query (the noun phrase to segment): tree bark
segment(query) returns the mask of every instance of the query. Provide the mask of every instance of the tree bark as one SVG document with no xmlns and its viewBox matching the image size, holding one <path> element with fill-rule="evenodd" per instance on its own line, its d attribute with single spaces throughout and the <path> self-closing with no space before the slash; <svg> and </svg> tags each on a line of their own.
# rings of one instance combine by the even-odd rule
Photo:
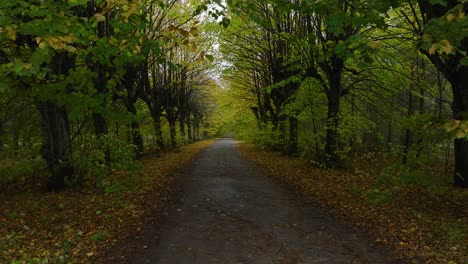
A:
<svg viewBox="0 0 468 264">
<path fill-rule="evenodd" d="M 66 186 L 66 182 L 73 179 L 74 169 L 71 162 L 72 144 L 69 122 L 66 109 L 64 107 L 60 107 L 54 102 L 47 101 L 36 103 L 36 106 L 42 117 L 42 123 L 43 145 L 41 149 L 41 154 L 43 158 L 47 163 L 51 175 L 48 181 L 48 190 L 53 191 L 64 189 Z"/>
<path fill-rule="evenodd" d="M 140 132 L 140 126 L 138 121 L 131 121 L 130 125 L 131 129 L 131 133 L 133 145 L 135 146 L 135 152 L 136 158 L 140 158 L 143 154 L 144 150 L 144 142 Z M 137 110 L 135 106 L 131 103 L 127 103 L 126 106 L 127 110 L 135 116 L 137 115 Z"/>
<path fill-rule="evenodd" d="M 187 131 L 189 143 L 192 143 L 194 139 L 192 125 L 190 115 L 190 113 L 187 117 Z"/>
<path fill-rule="evenodd" d="M 452 85 L 452 90 L 454 97 L 452 108 L 454 118 L 463 122 L 468 122 L 468 66 L 460 66 L 460 68 L 449 80 Z M 462 138 L 454 140 L 455 161 L 454 182 L 455 186 L 464 188 L 468 187 L 468 140 Z"/>
<path fill-rule="evenodd" d="M 298 151 L 298 121 L 297 117 L 289 117 L 289 142 L 288 153 L 289 155 L 296 154 Z"/>
<path fill-rule="evenodd" d="M 4 140 L 4 135 L 5 131 L 3 122 L 5 121 L 1 120 L 0 121 L 0 151 L 2 151 L 3 150 L 5 145 Z"/>
<path fill-rule="evenodd" d="M 403 149 L 402 163 L 406 166 L 408 159 L 408 154 L 412 146 L 413 140 L 413 133 L 409 127 L 405 131 L 405 135 Z M 407 117 L 410 118 L 414 113 L 414 100 L 412 92 L 412 87 L 408 92 L 408 100 Z"/>
<path fill-rule="evenodd" d="M 341 93 L 341 80 L 342 66 L 343 64 L 340 59 L 340 63 L 334 67 L 329 67 L 329 72 L 327 72 L 328 85 L 327 98 L 328 102 L 327 119 L 326 139 L 325 146 L 325 162 L 328 166 L 335 167 L 338 161 L 337 151 L 338 147 L 338 135 L 339 117 L 339 113 Z M 337 62 L 332 64 L 338 64 L 338 60 Z"/>
<path fill-rule="evenodd" d="M 176 120 L 172 119 L 170 121 L 169 119 L 170 134 L 171 146 L 172 148 L 176 148 L 177 146 L 176 138 L 177 134 L 176 129 Z"/>
<path fill-rule="evenodd" d="M 156 143 L 159 149 L 164 149 L 164 144 L 162 132 L 161 123 L 161 116 L 158 114 L 154 114 L 152 115 L 153 119 L 154 127 L 156 139 Z"/>
<path fill-rule="evenodd" d="M 185 144 L 186 142 L 186 136 L 185 123 L 185 119 L 184 117 L 180 117 L 179 120 L 179 131 L 180 129 L 182 143 Z"/>
</svg>

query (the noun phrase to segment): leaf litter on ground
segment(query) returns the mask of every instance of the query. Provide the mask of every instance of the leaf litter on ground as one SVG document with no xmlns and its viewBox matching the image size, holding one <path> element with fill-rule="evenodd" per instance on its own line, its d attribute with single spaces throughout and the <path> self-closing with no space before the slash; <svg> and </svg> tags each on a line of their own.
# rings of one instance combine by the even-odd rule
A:
<svg viewBox="0 0 468 264">
<path fill-rule="evenodd" d="M 85 188 L 72 188 L 63 192 L 51 193 L 34 191 L 1 198 L 0 211 L 0 263 L 88 263 L 96 260 L 98 256 L 118 242 L 141 228 L 143 216 L 150 208 L 157 207 L 162 193 L 172 184 L 178 171 L 190 163 L 194 156 L 214 141 L 208 140 L 181 147 L 176 151 L 168 152 L 161 156 L 146 156 L 141 162 L 144 168 L 142 172 L 137 175 L 132 185 L 118 193 L 106 193 L 99 189 Z M 115 172 L 112 181 L 124 181 L 127 176 L 125 172 Z"/>
<path fill-rule="evenodd" d="M 374 238 L 376 242 L 386 244 L 394 249 L 402 258 L 407 259 L 414 263 L 425 263 L 438 264 L 442 263 L 459 264 L 466 263 L 468 248 L 468 234 L 467 230 L 468 216 L 467 212 L 468 190 L 445 187 L 437 187 L 427 188 L 415 185 L 400 186 L 379 183 L 376 176 L 371 173 L 352 173 L 345 170 L 317 168 L 309 161 L 298 158 L 284 156 L 278 153 L 260 149 L 248 143 L 242 143 L 237 146 L 244 157 L 250 160 L 275 179 L 312 198 L 332 211 L 348 220 L 354 224 L 367 230 Z"/>
</svg>

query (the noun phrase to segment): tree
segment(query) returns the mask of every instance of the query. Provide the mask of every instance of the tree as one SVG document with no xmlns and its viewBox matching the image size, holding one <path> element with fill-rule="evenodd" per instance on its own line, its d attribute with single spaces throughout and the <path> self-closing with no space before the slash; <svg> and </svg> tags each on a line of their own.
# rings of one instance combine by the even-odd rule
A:
<svg viewBox="0 0 468 264">
<path fill-rule="evenodd" d="M 420 50 L 437 68 L 450 83 L 452 88 L 453 98 L 452 106 L 453 118 L 458 121 L 461 127 L 465 123 L 468 117 L 468 87 L 465 85 L 468 80 L 468 61 L 466 54 L 468 47 L 468 36 L 467 29 L 468 21 L 464 15 L 468 10 L 468 6 L 464 1 L 452 0 L 447 1 L 409 1 L 408 4 L 411 8 L 412 14 L 405 16 L 413 28 L 420 38 Z M 468 176 L 468 142 L 465 135 L 460 135 L 454 141 L 455 162 L 454 177 L 455 186 L 467 188 Z"/>
</svg>

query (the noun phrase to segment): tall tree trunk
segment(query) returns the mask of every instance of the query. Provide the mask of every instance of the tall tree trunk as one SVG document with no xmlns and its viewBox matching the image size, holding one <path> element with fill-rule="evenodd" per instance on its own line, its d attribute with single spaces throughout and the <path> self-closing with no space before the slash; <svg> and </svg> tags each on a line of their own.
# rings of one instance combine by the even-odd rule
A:
<svg viewBox="0 0 468 264">
<path fill-rule="evenodd" d="M 95 133 L 98 140 L 99 140 L 108 135 L 108 127 L 106 119 L 104 118 L 102 114 L 98 113 L 93 113 L 92 115 L 93 117 Z M 105 156 L 105 163 L 107 167 L 110 167 L 111 159 L 110 151 L 111 151 L 108 146 L 108 144 L 104 144 L 104 149 L 103 149 Z"/>
<path fill-rule="evenodd" d="M 281 120 L 279 121 L 278 130 L 278 140 L 276 148 L 280 151 L 285 152 L 287 149 L 288 144 L 286 144 L 286 122 L 285 120 Z M 282 117 L 281 119 L 283 119 Z"/>
<path fill-rule="evenodd" d="M 409 127 L 405 131 L 405 135 L 403 149 L 402 162 L 404 165 L 407 164 L 409 152 L 412 146 L 413 140 L 413 133 Z M 412 89 L 411 87 L 408 93 L 408 100 L 407 117 L 410 118 L 414 113 L 414 97 L 412 93 Z"/>
<path fill-rule="evenodd" d="M 179 119 L 179 131 L 180 129 L 182 143 L 185 144 L 186 142 L 186 136 L 185 123 L 185 119 L 182 115 Z"/>
<path fill-rule="evenodd" d="M 51 175 L 48 181 L 48 189 L 54 191 L 66 188 L 66 180 L 72 180 L 74 172 L 73 166 L 71 162 L 72 143 L 69 123 L 66 108 L 58 106 L 55 102 L 46 101 L 36 103 L 36 106 L 42 117 L 42 124 L 43 144 L 41 150 L 41 154 L 43 158 L 47 163 Z"/>
<path fill-rule="evenodd" d="M 187 121 L 187 129 L 188 139 L 189 143 L 192 143 L 194 138 L 193 136 L 193 132 L 191 120 L 190 114 L 189 114 L 186 119 Z"/>
<path fill-rule="evenodd" d="M 152 117 L 153 117 L 154 128 L 155 132 L 156 139 L 156 143 L 159 149 L 164 149 L 164 144 L 162 132 L 161 121 L 161 116 L 162 115 L 153 113 Z"/>
<path fill-rule="evenodd" d="M 5 145 L 4 141 L 4 137 L 5 131 L 3 122 L 5 121 L 1 120 L 0 121 L 0 151 L 2 151 L 3 150 Z"/>
<path fill-rule="evenodd" d="M 102 116 L 103 115 L 98 113 L 94 113 L 92 114 L 94 123 L 95 135 L 98 137 L 109 134 L 108 133 L 108 128 L 106 119 Z"/>
<path fill-rule="evenodd" d="M 289 117 L 289 146 L 288 153 L 289 155 L 296 154 L 298 151 L 298 121 L 297 117 Z"/>
<path fill-rule="evenodd" d="M 131 122 L 131 128 L 132 140 L 133 144 L 135 147 L 135 152 L 136 158 L 141 158 L 144 152 L 144 144 L 143 139 L 140 132 L 140 126 L 138 122 Z"/>
<path fill-rule="evenodd" d="M 140 126 L 138 121 L 133 120 L 130 124 L 131 130 L 132 141 L 134 146 L 135 146 L 135 153 L 137 158 L 139 158 L 143 155 L 144 149 L 144 142 L 142 136 L 140 132 Z M 135 116 L 137 115 L 137 110 L 135 106 L 131 103 L 127 103 L 126 106 L 127 110 Z"/>
<path fill-rule="evenodd" d="M 198 121 L 195 125 L 194 129 L 195 131 L 195 135 L 194 137 L 196 141 L 200 140 L 200 129 Z"/>
<path fill-rule="evenodd" d="M 338 139 L 339 111 L 340 103 L 339 88 L 333 88 L 330 84 L 330 90 L 328 98 L 327 124 L 326 136 L 325 149 L 325 161 L 327 165 L 333 167 L 337 165 L 338 159 L 337 153 L 338 145 Z"/>
<path fill-rule="evenodd" d="M 386 149 L 387 153 L 391 152 L 392 141 L 393 135 L 393 127 L 392 122 L 391 120 L 388 124 L 387 133 L 387 140 Z"/>
<path fill-rule="evenodd" d="M 19 134 L 17 129 L 16 128 L 12 130 L 13 136 L 12 134 L 12 138 L 13 154 L 16 159 L 17 158 L 19 153 Z"/>
<path fill-rule="evenodd" d="M 455 73 L 451 79 L 449 79 L 452 86 L 452 90 L 454 98 L 452 105 L 453 114 L 455 119 L 464 122 L 468 122 L 468 90 L 467 86 L 468 82 L 468 66 L 460 66 L 461 69 Z M 454 182 L 455 186 L 464 188 L 468 187 L 468 140 L 462 138 L 454 140 L 454 149 L 455 153 L 454 157 L 455 161 Z"/>
<path fill-rule="evenodd" d="M 328 82 L 327 98 L 328 102 L 327 121 L 326 139 L 325 146 L 325 163 L 329 166 L 336 167 L 339 160 L 337 153 L 339 140 L 338 136 L 340 101 L 342 95 L 342 75 L 344 64 L 343 60 L 335 56 L 330 59 L 329 64 L 322 64 L 322 68 L 326 74 Z"/>
<path fill-rule="evenodd" d="M 310 109 L 311 115 L 312 125 L 314 136 L 315 153 L 317 157 L 320 157 L 321 155 L 321 153 L 318 140 L 318 131 L 314 116 L 315 116 L 314 111 L 312 105 Z"/>
<path fill-rule="evenodd" d="M 170 134 L 171 146 L 172 148 L 176 148 L 177 147 L 176 136 L 177 136 L 176 131 L 176 120 L 172 119 L 169 120 Z"/>
</svg>

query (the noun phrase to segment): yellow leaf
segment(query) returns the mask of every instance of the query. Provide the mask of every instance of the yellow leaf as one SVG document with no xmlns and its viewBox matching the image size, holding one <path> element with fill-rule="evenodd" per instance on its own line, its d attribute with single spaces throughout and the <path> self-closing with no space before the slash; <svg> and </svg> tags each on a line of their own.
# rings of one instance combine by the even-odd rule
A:
<svg viewBox="0 0 468 264">
<path fill-rule="evenodd" d="M 103 15 L 99 13 L 98 13 L 93 16 L 94 20 L 95 18 L 97 22 L 101 22 L 106 20 L 106 17 Z"/>
<path fill-rule="evenodd" d="M 195 37 L 199 35 L 199 31 L 197 27 L 191 27 L 190 32 L 194 37 L 195 35 Z"/>
<path fill-rule="evenodd" d="M 42 41 L 41 37 L 36 37 L 35 39 L 37 44 L 41 43 L 41 39 Z"/>
<path fill-rule="evenodd" d="M 447 54 L 453 53 L 452 52 L 454 48 L 450 43 L 448 40 L 443 40 L 439 42 L 441 43 L 440 44 L 443 51 Z"/>
<path fill-rule="evenodd" d="M 134 53 L 139 54 L 141 51 L 141 47 L 137 45 L 135 45 L 134 49 Z"/>
<path fill-rule="evenodd" d="M 40 44 L 39 42 L 39 48 L 42 49 L 46 48 L 47 44 L 45 42 L 41 42 Z"/>
<path fill-rule="evenodd" d="M 446 16 L 448 22 L 453 21 L 451 20 L 455 19 L 455 15 L 453 14 L 448 14 L 447 17 Z"/>
<path fill-rule="evenodd" d="M 65 46 L 65 48 L 64 49 L 69 52 L 71 53 L 75 53 L 77 49 L 75 47 L 71 46 Z"/>
<path fill-rule="evenodd" d="M 7 34 L 8 38 L 9 38 L 14 41 L 15 39 L 16 41 L 16 30 L 10 27 L 8 27 L 7 32 Z"/>
<path fill-rule="evenodd" d="M 377 49 L 381 46 L 380 45 L 378 42 L 374 41 L 370 41 L 368 44 L 369 47 L 373 49 Z"/>
<path fill-rule="evenodd" d="M 437 46 L 438 46 L 437 44 L 433 44 L 429 49 L 428 51 L 430 55 L 434 55 L 435 54 L 437 50 Z"/>
</svg>

